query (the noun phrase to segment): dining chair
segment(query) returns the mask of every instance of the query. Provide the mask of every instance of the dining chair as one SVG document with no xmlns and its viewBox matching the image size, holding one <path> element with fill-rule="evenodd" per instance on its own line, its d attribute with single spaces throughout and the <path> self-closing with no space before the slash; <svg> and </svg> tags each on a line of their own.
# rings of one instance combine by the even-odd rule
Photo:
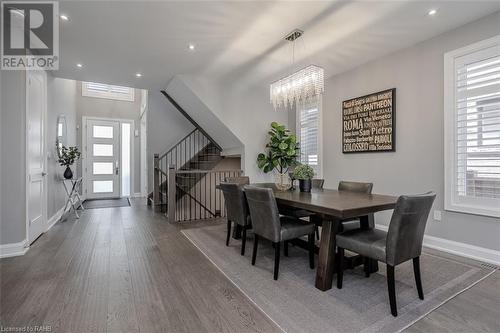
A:
<svg viewBox="0 0 500 333">
<path fill-rule="evenodd" d="M 280 216 L 272 188 L 260 188 L 252 186 L 245 186 L 245 193 L 247 200 L 252 221 L 254 236 L 254 242 L 252 258 L 252 265 L 255 265 L 258 245 L 259 240 L 261 237 L 269 240 L 273 243 L 275 252 L 274 273 L 274 280 L 278 279 L 281 243 L 307 235 L 308 237 L 309 263 L 311 269 L 314 269 L 314 252 L 315 248 L 314 239 L 314 224 L 309 222 L 299 220 L 299 219 L 287 216 Z"/>
<path fill-rule="evenodd" d="M 373 187 L 373 183 L 358 182 L 346 181 L 340 181 L 338 185 L 338 191 L 345 191 L 358 193 L 371 194 Z M 342 231 L 350 230 L 360 228 L 361 224 L 359 218 L 349 218 L 342 220 L 340 226 Z M 370 228 L 374 228 L 374 224 L 373 213 L 369 218 Z"/>
<path fill-rule="evenodd" d="M 235 183 L 241 185 L 246 185 L 250 184 L 250 180 L 248 176 L 236 176 L 234 177 L 227 177 L 225 178 L 225 182 L 230 183 Z"/>
<path fill-rule="evenodd" d="M 421 279 L 419 259 L 422 251 L 422 242 L 429 213 L 436 195 L 433 191 L 419 195 L 403 195 L 398 198 L 387 232 L 376 229 L 356 229 L 343 232 L 336 236 L 336 242 L 338 249 L 338 259 L 337 288 L 341 290 L 343 281 L 343 272 L 344 250 L 348 250 L 373 259 L 386 263 L 387 269 L 387 283 L 391 312 L 393 316 L 397 316 L 397 310 L 395 288 L 395 266 L 409 260 L 413 260 L 414 275 L 419 298 L 423 300 L 424 296 Z"/>
<path fill-rule="evenodd" d="M 309 217 L 311 222 L 315 222 L 315 231 L 316 237 L 319 241 L 319 231 L 318 226 L 321 226 L 321 222 L 320 219 L 314 219 L 315 213 L 302 209 L 293 209 L 287 208 L 289 209 L 283 210 L 280 212 L 284 215 L 295 217 L 298 218 L 304 218 Z M 314 178 L 316 179 L 312 179 L 312 188 L 315 189 L 322 189 L 324 185 L 324 179 Z"/>
<path fill-rule="evenodd" d="M 219 186 L 224 196 L 227 213 L 226 220 L 227 218 L 227 227 L 226 246 L 229 246 L 229 243 L 231 235 L 231 227 L 233 222 L 237 225 L 241 226 L 242 236 L 241 255 L 245 255 L 245 249 L 247 232 L 252 226 L 245 195 L 242 185 L 238 183 L 221 182 Z"/>
</svg>

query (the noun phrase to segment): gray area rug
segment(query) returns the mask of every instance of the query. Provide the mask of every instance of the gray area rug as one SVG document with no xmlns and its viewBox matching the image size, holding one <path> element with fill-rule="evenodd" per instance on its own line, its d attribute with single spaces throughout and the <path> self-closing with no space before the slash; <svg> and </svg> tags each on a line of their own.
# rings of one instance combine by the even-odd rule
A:
<svg viewBox="0 0 500 333">
<path fill-rule="evenodd" d="M 128 207 L 130 206 L 130 202 L 128 198 L 119 198 L 115 199 L 101 199 L 85 200 L 83 203 L 83 207 L 86 209 L 107 208 L 118 207 Z"/>
<path fill-rule="evenodd" d="M 479 263 L 426 249 L 421 257 L 421 268 L 425 300 L 419 300 L 415 286 L 411 260 L 396 267 L 396 287 L 399 317 L 394 318 L 390 313 L 384 264 L 379 263 L 379 272 L 365 278 L 361 267 L 344 272 L 343 289 L 339 290 L 335 287 L 324 293 L 314 287 L 315 271 L 309 269 L 307 252 L 299 248 L 290 246 L 289 257 L 281 257 L 279 280 L 274 282 L 272 275 L 274 259 L 271 244 L 263 241 L 259 246 L 256 265 L 251 267 L 252 238 L 247 241 L 246 256 L 240 256 L 240 241 L 231 239 L 229 248 L 225 246 L 226 225 L 213 226 L 184 230 L 183 234 L 250 299 L 279 326 L 286 332 L 396 332 L 401 331 L 445 302 L 489 275 L 494 270 Z"/>
</svg>

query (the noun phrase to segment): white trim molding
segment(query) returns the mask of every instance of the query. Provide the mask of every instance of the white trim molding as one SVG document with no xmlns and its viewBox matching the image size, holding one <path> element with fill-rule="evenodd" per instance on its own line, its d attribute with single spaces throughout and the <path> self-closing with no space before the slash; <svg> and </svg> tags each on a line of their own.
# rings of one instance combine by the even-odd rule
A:
<svg viewBox="0 0 500 333">
<path fill-rule="evenodd" d="M 458 149 L 457 140 L 457 100 L 460 96 L 457 89 L 457 68 L 462 68 L 466 63 L 474 61 L 479 61 L 493 56 L 497 56 L 500 49 L 500 35 L 499 35 L 444 54 L 444 178 L 445 182 L 444 205 L 444 210 L 449 211 L 493 217 L 500 217 L 499 199 L 468 195 L 459 195 L 457 192 L 458 185 L 457 176 L 458 169 L 457 154 Z"/>
<path fill-rule="evenodd" d="M 47 221 L 47 225 L 46 232 L 50 230 L 61 218 L 65 212 L 64 211 L 64 207 L 62 207 Z"/>
<path fill-rule="evenodd" d="M 427 247 L 445 252 L 464 257 L 484 262 L 498 266 L 500 266 L 500 251 L 498 251 L 468 244 L 449 240 L 433 236 L 424 235 L 423 244 L 426 248 Z M 388 231 L 388 226 L 379 224 L 376 224 L 376 228 L 384 231 Z"/>
<path fill-rule="evenodd" d="M 0 258 L 5 258 L 19 256 L 23 255 L 29 250 L 29 246 L 27 244 L 27 239 L 17 243 L 12 243 L 0 245 Z"/>
</svg>

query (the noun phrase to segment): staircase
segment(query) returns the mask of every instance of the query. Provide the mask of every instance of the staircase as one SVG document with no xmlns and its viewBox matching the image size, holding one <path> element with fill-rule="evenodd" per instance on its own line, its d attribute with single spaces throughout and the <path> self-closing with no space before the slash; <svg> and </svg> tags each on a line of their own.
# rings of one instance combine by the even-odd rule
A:
<svg viewBox="0 0 500 333">
<path fill-rule="evenodd" d="M 211 170 L 222 160 L 221 151 L 218 146 L 205 137 L 198 129 L 195 129 L 165 153 L 161 155 L 155 155 L 155 169 L 157 169 L 159 178 L 159 202 L 154 200 L 154 191 L 148 195 L 148 205 L 154 205 L 159 207 L 162 212 L 166 211 L 168 187 L 167 176 L 167 171 L 170 166 L 174 166 L 176 170 L 181 170 L 185 171 L 194 170 Z M 180 174 L 176 175 L 176 185 L 178 188 L 177 199 L 189 194 L 190 190 L 201 180 L 203 174 L 197 173 L 189 173 L 187 174 Z"/>
<path fill-rule="evenodd" d="M 166 152 L 160 155 L 155 153 L 154 160 L 154 191 L 148 195 L 148 205 L 152 205 L 164 212 L 167 210 L 168 196 L 168 169 L 172 166 L 177 170 L 187 171 L 194 170 L 212 170 L 223 158 L 221 155 L 222 149 L 187 113 L 166 91 L 161 92 L 178 111 L 195 126 L 194 130 L 188 134 Z M 191 196 L 190 191 L 205 175 L 201 173 L 182 173 L 176 175 L 175 179 L 176 189 L 176 202 L 186 196 Z"/>
</svg>

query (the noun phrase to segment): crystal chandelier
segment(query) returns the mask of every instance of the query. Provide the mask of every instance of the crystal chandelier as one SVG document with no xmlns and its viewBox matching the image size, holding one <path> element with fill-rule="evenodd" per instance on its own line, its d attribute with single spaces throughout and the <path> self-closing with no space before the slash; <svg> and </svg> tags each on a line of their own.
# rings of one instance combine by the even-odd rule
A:
<svg viewBox="0 0 500 333">
<path fill-rule="evenodd" d="M 282 108 L 292 107 L 294 103 L 305 102 L 312 97 L 322 94 L 324 91 L 324 69 L 315 65 L 310 65 L 290 75 L 270 84 L 270 98 L 275 110 Z"/>
<path fill-rule="evenodd" d="M 270 86 L 270 100 L 275 110 L 291 108 L 296 103 L 305 103 L 310 99 L 316 97 L 324 92 L 324 69 L 315 65 L 310 65 L 274 82 Z M 296 29 L 286 36 L 285 40 L 293 43 L 292 66 L 294 62 L 295 44 L 295 40 L 302 36 L 303 31 Z"/>
</svg>

